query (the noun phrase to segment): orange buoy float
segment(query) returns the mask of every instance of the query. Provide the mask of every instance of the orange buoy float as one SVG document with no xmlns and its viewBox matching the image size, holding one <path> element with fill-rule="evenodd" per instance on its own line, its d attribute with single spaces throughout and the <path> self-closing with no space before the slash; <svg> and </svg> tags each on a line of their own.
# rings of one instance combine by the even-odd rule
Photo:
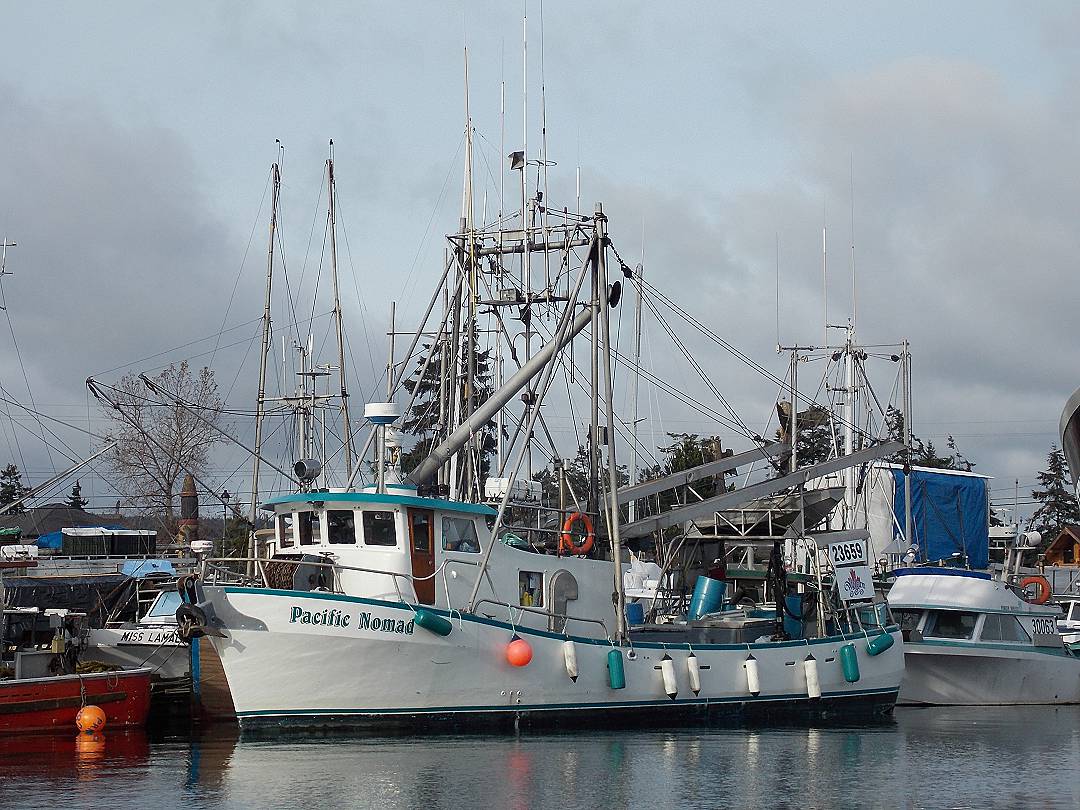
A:
<svg viewBox="0 0 1080 810">
<path fill-rule="evenodd" d="M 1042 605 L 1047 603 L 1051 597 L 1052 593 L 1052 587 L 1048 579 L 1040 575 L 1033 575 L 1022 578 L 1019 583 L 1019 587 L 1023 590 L 1032 585 L 1036 586 L 1036 595 L 1029 602 L 1033 604 Z"/>
<path fill-rule="evenodd" d="M 76 726 L 80 732 L 87 734 L 92 734 L 100 731 L 106 726 L 106 716 L 104 711 L 99 707 L 95 705 L 86 705 L 81 708 L 77 714 L 75 720 Z"/>
<path fill-rule="evenodd" d="M 519 667 L 523 667 L 529 664 L 533 655 L 531 647 L 528 642 L 515 635 L 506 648 L 506 656 L 507 660 L 512 666 Z"/>
<path fill-rule="evenodd" d="M 592 549 L 595 539 L 594 527 L 590 517 L 586 514 L 579 512 L 569 514 L 563 525 L 559 545 L 559 551 L 577 555 L 585 555 Z M 581 522 L 585 529 L 585 540 L 579 545 L 575 544 L 572 531 L 576 522 Z"/>
</svg>

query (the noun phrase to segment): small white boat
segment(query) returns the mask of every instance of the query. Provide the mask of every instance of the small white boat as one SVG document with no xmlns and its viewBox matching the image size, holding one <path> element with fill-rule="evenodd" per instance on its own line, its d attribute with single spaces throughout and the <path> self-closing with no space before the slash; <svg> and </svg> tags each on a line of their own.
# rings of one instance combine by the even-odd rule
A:
<svg viewBox="0 0 1080 810">
<path fill-rule="evenodd" d="M 190 675 L 190 647 L 178 636 L 175 612 L 181 602 L 180 594 L 174 590 L 164 590 L 158 594 L 144 616 L 136 622 L 110 622 L 105 627 L 88 630 L 87 656 L 104 663 L 128 667 L 148 667 L 153 671 L 155 694 L 176 690 L 183 692 L 188 688 Z"/>
<path fill-rule="evenodd" d="M 1057 624 L 1058 630 L 1061 634 L 1064 643 L 1070 647 L 1080 643 L 1080 597 L 1073 595 L 1065 597 L 1055 597 L 1054 601 L 1062 608 L 1063 615 L 1059 617 Z"/>
<path fill-rule="evenodd" d="M 961 569 L 928 567 L 896 570 L 897 578 L 889 593 L 889 602 L 903 629 L 906 671 L 898 700 L 899 705 L 1019 705 L 1080 703 L 1080 657 L 1067 647 L 1058 627 L 1059 606 L 1049 603 L 1049 584 L 1041 577 L 1027 577 L 1015 585 L 992 578 L 991 574 Z M 1031 598 L 1024 589 L 1037 585 L 1038 593 Z"/>
</svg>

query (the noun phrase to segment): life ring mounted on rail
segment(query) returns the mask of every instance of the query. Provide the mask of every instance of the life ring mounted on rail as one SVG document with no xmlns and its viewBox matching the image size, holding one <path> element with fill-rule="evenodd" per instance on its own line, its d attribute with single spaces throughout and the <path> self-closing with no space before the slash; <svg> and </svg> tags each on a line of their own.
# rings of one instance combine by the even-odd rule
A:
<svg viewBox="0 0 1080 810">
<path fill-rule="evenodd" d="M 1046 604 L 1050 600 L 1052 593 L 1052 587 L 1048 579 L 1040 575 L 1033 575 L 1022 578 L 1019 583 L 1019 588 L 1023 590 L 1032 585 L 1036 586 L 1036 595 L 1028 601 L 1033 604 L 1040 605 Z"/>
<path fill-rule="evenodd" d="M 595 539 L 594 527 L 590 517 L 586 514 L 579 512 L 574 512 L 567 517 L 563 525 L 559 543 L 559 550 L 568 554 L 585 555 L 592 549 Z M 579 545 L 575 544 L 572 531 L 576 522 L 581 522 L 585 529 L 585 540 Z"/>
</svg>

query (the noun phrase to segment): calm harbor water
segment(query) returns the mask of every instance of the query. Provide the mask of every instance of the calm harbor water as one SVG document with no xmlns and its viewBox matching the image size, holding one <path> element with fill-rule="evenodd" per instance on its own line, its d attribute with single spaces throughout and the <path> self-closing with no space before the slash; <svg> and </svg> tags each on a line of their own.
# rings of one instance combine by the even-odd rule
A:
<svg viewBox="0 0 1080 810">
<path fill-rule="evenodd" d="M 220 728 L 195 736 L 184 734 L 108 734 L 103 751 L 77 750 L 73 736 L 0 739 L 0 806 L 7 808 L 308 808 L 365 807 L 392 808 L 511 808 L 518 810 L 587 807 L 704 808 L 961 807 L 965 808 L 1080 807 L 1080 707 L 996 709 L 898 709 L 893 722 L 869 727 L 749 728 L 466 736 L 241 738 Z"/>
</svg>

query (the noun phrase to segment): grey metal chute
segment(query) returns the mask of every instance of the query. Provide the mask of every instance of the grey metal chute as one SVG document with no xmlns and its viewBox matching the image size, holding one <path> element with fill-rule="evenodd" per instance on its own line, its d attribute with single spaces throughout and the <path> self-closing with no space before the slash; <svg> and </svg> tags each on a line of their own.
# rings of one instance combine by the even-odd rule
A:
<svg viewBox="0 0 1080 810">
<path fill-rule="evenodd" d="M 1077 389 L 1068 399 L 1060 418 L 1059 427 L 1061 436 L 1062 448 L 1068 464 L 1074 489 L 1080 477 L 1080 389 Z"/>
</svg>

